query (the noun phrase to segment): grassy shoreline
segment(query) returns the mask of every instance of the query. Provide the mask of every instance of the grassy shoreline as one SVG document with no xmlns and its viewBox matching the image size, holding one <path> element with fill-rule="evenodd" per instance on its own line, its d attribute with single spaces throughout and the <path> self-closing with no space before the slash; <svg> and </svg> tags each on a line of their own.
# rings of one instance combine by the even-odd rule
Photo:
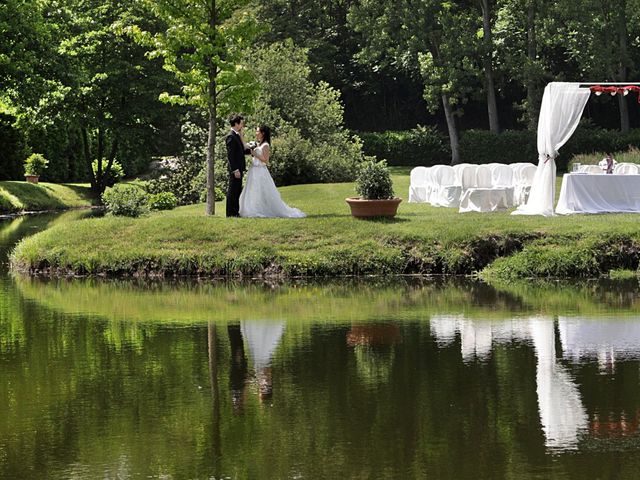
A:
<svg viewBox="0 0 640 480">
<path fill-rule="evenodd" d="M 17 181 L 0 181 L 0 215 L 17 214 L 26 212 L 58 210 L 87 207 L 93 206 L 91 188 L 86 184 L 58 184 L 45 182 L 36 184 Z"/>
<path fill-rule="evenodd" d="M 173 211 L 154 213 L 141 219 L 111 218 L 90 219 L 58 225 L 21 242 L 10 257 L 13 270 L 52 276 L 73 275 L 132 276 L 273 277 L 421 274 L 479 274 L 485 278 L 560 277 L 597 277 L 618 269 L 637 270 L 640 262 L 640 232 L 637 215 L 627 214 L 557 217 L 552 218 L 512 216 L 507 212 L 484 214 L 460 214 L 455 210 L 402 202 L 397 219 L 365 221 L 351 218 L 344 198 L 353 194 L 353 184 L 296 185 L 281 189 L 284 200 L 308 213 L 306 219 L 225 219 L 223 201 L 216 206 L 217 216 L 205 217 L 203 205 L 182 207 Z M 406 197 L 409 180 L 405 172 L 396 171 L 393 180 L 397 195 Z"/>
</svg>

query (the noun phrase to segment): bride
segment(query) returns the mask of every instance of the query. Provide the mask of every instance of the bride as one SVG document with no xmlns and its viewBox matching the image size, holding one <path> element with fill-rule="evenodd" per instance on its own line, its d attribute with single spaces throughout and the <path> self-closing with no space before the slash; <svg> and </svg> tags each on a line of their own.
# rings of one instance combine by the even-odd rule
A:
<svg viewBox="0 0 640 480">
<path fill-rule="evenodd" d="M 270 128 L 265 125 L 259 125 L 256 129 L 257 146 L 251 150 L 252 154 L 251 167 L 247 175 L 246 184 L 240 196 L 240 208 L 239 212 L 241 217 L 257 217 L 268 218 L 272 217 L 301 218 L 307 216 L 302 211 L 288 206 L 282 199 L 271 176 L 267 167 L 270 156 Z M 246 148 L 251 148 L 251 144 L 245 144 Z"/>
</svg>

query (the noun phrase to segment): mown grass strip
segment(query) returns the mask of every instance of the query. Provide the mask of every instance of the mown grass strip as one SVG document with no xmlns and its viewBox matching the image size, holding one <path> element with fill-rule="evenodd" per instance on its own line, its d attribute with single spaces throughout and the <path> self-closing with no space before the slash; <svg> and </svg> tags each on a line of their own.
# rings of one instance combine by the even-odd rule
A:
<svg viewBox="0 0 640 480">
<path fill-rule="evenodd" d="M 512 216 L 507 212 L 476 214 L 460 214 L 454 209 L 437 208 L 422 204 L 402 204 L 397 219 L 365 221 L 352 218 L 343 199 L 354 192 L 351 183 L 286 187 L 281 189 L 284 200 L 309 214 L 305 219 L 227 219 L 223 217 L 224 203 L 217 204 L 217 216 L 205 217 L 203 205 L 188 206 L 135 219 L 107 217 L 61 224 L 21 242 L 12 255 L 12 267 L 21 271 L 60 274 L 147 276 L 316 276 L 426 274 L 477 274 L 498 278 L 557 277 L 589 277 L 603 275 L 614 269 L 637 270 L 640 239 L 637 215 L 631 214 L 554 217 L 549 218 Z M 408 176 L 394 175 L 394 187 L 401 196 L 408 188 Z"/>
</svg>

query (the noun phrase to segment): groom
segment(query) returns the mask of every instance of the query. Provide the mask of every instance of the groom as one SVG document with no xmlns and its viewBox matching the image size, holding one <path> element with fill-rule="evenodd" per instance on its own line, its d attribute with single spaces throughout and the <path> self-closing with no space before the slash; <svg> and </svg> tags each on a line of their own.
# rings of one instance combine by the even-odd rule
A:
<svg viewBox="0 0 640 480">
<path fill-rule="evenodd" d="M 250 154 L 250 150 L 246 149 L 242 140 L 240 133 L 245 125 L 245 119 L 240 115 L 233 115 L 229 120 L 231 126 L 231 130 L 225 139 L 227 151 L 229 179 L 226 201 L 226 217 L 239 217 L 239 200 L 242 190 L 242 178 L 243 174 L 246 169 L 245 154 Z"/>
</svg>

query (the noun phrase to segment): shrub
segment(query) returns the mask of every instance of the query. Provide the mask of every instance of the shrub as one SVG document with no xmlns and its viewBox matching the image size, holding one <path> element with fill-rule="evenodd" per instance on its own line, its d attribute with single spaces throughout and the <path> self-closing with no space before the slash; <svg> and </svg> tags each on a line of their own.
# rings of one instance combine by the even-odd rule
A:
<svg viewBox="0 0 640 480">
<path fill-rule="evenodd" d="M 388 168 L 385 161 L 379 161 L 369 160 L 361 166 L 359 175 L 356 181 L 356 191 L 361 198 L 370 200 L 385 199 L 393 198 L 394 194 L 392 182 Z"/>
<path fill-rule="evenodd" d="M 226 196 L 226 195 L 225 191 L 221 188 L 217 186 L 216 185 L 214 192 L 215 201 L 223 201 Z M 205 203 L 207 194 L 206 189 L 201 192 L 200 199 L 199 199 L 201 203 Z"/>
<path fill-rule="evenodd" d="M 111 187 L 124 178 L 125 174 L 123 168 L 117 160 L 114 160 L 110 168 L 107 172 L 106 168 L 108 164 L 108 160 L 103 158 L 102 162 L 102 166 L 103 184 L 107 186 L 107 187 Z M 97 159 L 92 162 L 92 169 L 94 176 L 97 175 L 98 165 Z"/>
<path fill-rule="evenodd" d="M 273 130 L 272 152 L 270 162 L 270 171 L 277 185 L 354 181 L 358 167 L 363 158 L 361 140 L 343 127 L 343 108 L 340 102 L 340 92 L 323 82 L 313 83 L 306 49 L 295 46 L 291 40 L 280 43 L 274 43 L 258 51 L 252 58 L 251 67 L 261 87 L 255 102 L 255 110 L 248 120 L 248 124 L 267 123 Z"/>
<path fill-rule="evenodd" d="M 33 153 L 25 160 L 24 165 L 25 171 L 25 175 L 29 175 L 40 176 L 46 169 L 49 162 L 43 155 L 37 153 Z"/>
<path fill-rule="evenodd" d="M 137 186 L 124 184 L 117 184 L 112 187 L 106 189 L 102 195 L 102 199 L 109 213 L 113 215 L 120 216 L 137 217 L 148 212 L 149 206 L 149 195 L 141 188 Z"/>
<path fill-rule="evenodd" d="M 358 136 L 362 139 L 364 155 L 375 156 L 380 159 L 385 159 L 389 165 L 414 166 L 427 166 L 450 163 L 451 153 L 447 137 L 433 127 L 420 127 L 407 131 L 363 132 L 359 132 Z"/>
<path fill-rule="evenodd" d="M 170 192 L 159 192 L 161 193 L 154 194 L 149 197 L 149 208 L 152 210 L 171 210 L 177 207 L 177 200 L 174 194 Z"/>
</svg>

